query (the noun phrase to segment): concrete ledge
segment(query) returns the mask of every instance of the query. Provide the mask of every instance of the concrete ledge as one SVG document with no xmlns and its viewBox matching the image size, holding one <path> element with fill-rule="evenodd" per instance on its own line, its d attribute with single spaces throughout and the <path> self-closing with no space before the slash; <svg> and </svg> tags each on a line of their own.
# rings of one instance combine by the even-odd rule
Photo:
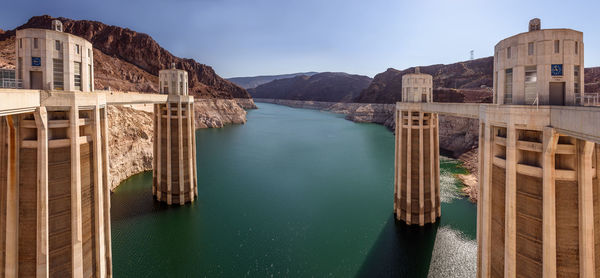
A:
<svg viewBox="0 0 600 278">
<path fill-rule="evenodd" d="M 420 111 L 428 113 L 435 113 L 455 116 L 460 117 L 475 118 L 473 119 L 479 118 L 479 111 L 482 104 L 476 103 L 420 103 L 396 102 L 396 108 L 403 111 Z"/>
<path fill-rule="evenodd" d="M 560 107 L 552 107 L 550 111 L 550 123 L 559 133 L 594 142 L 600 144 L 600 107 L 571 106 L 573 107 L 566 106 Z"/>
<path fill-rule="evenodd" d="M 167 102 L 168 95 L 164 94 L 154 94 L 136 93 L 132 92 L 128 93 L 121 92 L 99 91 L 106 95 L 106 103 L 110 105 L 140 104 L 146 104 L 163 103 Z"/>
<path fill-rule="evenodd" d="M 561 134 L 566 135 L 600 144 L 600 107 L 578 106 L 542 106 L 520 105 L 508 105 L 465 103 L 412 103 L 396 102 L 396 109 L 403 111 L 417 111 L 477 119 L 487 122 L 495 126 L 505 127 L 509 122 L 515 125 L 517 129 L 541 130 L 546 126 L 552 126 Z"/>
<path fill-rule="evenodd" d="M 40 106 L 40 90 L 9 89 L 0 89 L 0 116 L 22 113 L 33 112 L 36 108 Z"/>
</svg>

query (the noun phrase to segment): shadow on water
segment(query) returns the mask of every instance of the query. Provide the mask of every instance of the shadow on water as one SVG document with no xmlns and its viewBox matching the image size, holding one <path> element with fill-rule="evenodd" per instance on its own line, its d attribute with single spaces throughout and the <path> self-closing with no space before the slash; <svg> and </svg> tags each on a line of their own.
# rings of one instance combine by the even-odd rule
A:
<svg viewBox="0 0 600 278">
<path fill-rule="evenodd" d="M 111 194 L 111 203 L 128 204 L 124 206 L 111 206 L 111 219 L 114 221 L 129 220 L 133 218 L 140 217 L 157 213 L 167 210 L 169 208 L 166 204 L 155 201 L 152 194 L 152 172 L 145 172 L 141 174 L 132 176 L 121 184 L 117 189 L 120 194 Z"/>
<path fill-rule="evenodd" d="M 439 220 L 434 224 L 428 224 L 423 227 L 415 226 L 407 226 L 403 222 L 396 220 L 394 214 L 390 214 L 386 223 L 379 235 L 374 245 L 367 255 L 356 277 L 427 277 L 431 260 L 435 239 L 439 224 Z"/>
</svg>

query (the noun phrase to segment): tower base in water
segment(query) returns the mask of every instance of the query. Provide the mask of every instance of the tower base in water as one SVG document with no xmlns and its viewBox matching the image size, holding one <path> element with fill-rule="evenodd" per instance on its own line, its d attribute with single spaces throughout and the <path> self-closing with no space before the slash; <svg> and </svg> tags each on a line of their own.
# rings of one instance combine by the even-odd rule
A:
<svg viewBox="0 0 600 278">
<path fill-rule="evenodd" d="M 420 103 L 409 104 L 403 102 L 403 107 L 410 108 L 406 110 L 396 110 L 396 127 L 395 180 L 394 209 L 397 219 L 403 221 L 408 225 L 417 224 L 422 226 L 428 223 L 434 223 L 441 216 L 440 201 L 439 170 L 439 154 L 438 119 L 437 114 L 421 112 Z"/>
<path fill-rule="evenodd" d="M 169 95 L 167 103 L 155 105 L 154 122 L 155 129 L 154 148 L 154 161 L 153 186 L 152 190 L 156 200 L 170 204 L 178 204 L 182 205 L 188 202 L 193 202 L 198 195 L 197 190 L 196 158 L 194 154 L 196 153 L 193 97 L 186 95 Z"/>
</svg>

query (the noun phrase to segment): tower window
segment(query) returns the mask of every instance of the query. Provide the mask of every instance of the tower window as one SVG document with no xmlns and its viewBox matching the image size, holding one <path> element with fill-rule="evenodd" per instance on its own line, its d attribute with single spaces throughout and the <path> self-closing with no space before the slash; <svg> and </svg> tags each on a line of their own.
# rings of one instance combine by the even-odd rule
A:
<svg viewBox="0 0 600 278">
<path fill-rule="evenodd" d="M 92 65 L 90 64 L 88 64 L 88 77 L 89 91 L 91 92 L 93 88 L 92 87 L 93 83 L 92 72 Z"/>
<path fill-rule="evenodd" d="M 537 97 L 537 70 L 536 66 L 526 66 L 525 69 L 525 100 L 526 104 L 533 104 L 535 101 Z"/>
<path fill-rule="evenodd" d="M 507 59 L 510 59 L 511 57 L 511 47 L 508 47 L 507 50 Z"/>
<path fill-rule="evenodd" d="M 23 59 L 22 57 L 18 57 L 18 64 L 17 79 L 21 80 L 22 79 L 23 65 Z"/>
<path fill-rule="evenodd" d="M 58 51 L 62 50 L 61 49 L 61 45 L 60 41 L 56 40 L 55 43 L 55 49 Z"/>
<path fill-rule="evenodd" d="M 529 42 L 528 45 L 528 55 L 530 56 L 534 54 L 534 44 L 533 42 Z"/>
<path fill-rule="evenodd" d="M 75 46 L 76 52 L 78 54 L 80 54 L 80 47 L 77 43 Z"/>
<path fill-rule="evenodd" d="M 574 92 L 576 100 L 576 103 L 578 100 L 581 105 L 583 101 L 581 98 L 581 89 L 580 80 L 581 80 L 580 73 L 580 66 L 576 65 L 574 67 Z"/>
<path fill-rule="evenodd" d="M 578 51 L 579 45 L 577 41 L 575 43 L 575 54 L 578 54 Z"/>
<path fill-rule="evenodd" d="M 82 90 L 81 83 L 81 63 L 79 62 L 74 62 L 74 86 L 76 90 Z"/>
<path fill-rule="evenodd" d="M 58 90 L 64 90 L 64 84 L 63 65 L 63 60 L 61 59 L 53 59 L 53 89 Z"/>
<path fill-rule="evenodd" d="M 554 43 L 554 53 L 559 53 L 560 51 L 560 42 L 559 40 L 555 40 Z"/>
<path fill-rule="evenodd" d="M 512 69 L 506 69 L 505 74 L 505 79 L 504 98 L 504 104 L 512 104 L 512 93 L 513 73 Z"/>
<path fill-rule="evenodd" d="M 22 48 L 22 39 L 23 38 L 19 39 L 19 48 Z"/>
<path fill-rule="evenodd" d="M 38 38 L 34 38 L 34 42 L 33 40 L 34 44 L 34 48 L 37 49 L 38 47 Z"/>
<path fill-rule="evenodd" d="M 88 49 L 87 51 L 88 53 L 88 57 L 92 57 L 91 50 L 92 49 Z"/>
</svg>

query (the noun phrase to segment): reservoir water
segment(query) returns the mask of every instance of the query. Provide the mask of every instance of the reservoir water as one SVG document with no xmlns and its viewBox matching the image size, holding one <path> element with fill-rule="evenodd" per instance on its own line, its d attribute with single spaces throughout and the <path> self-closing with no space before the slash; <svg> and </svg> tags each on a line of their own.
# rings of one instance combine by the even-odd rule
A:
<svg viewBox="0 0 600 278">
<path fill-rule="evenodd" d="M 114 277 L 429 277 L 474 277 L 476 265 L 476 206 L 459 194 L 459 182 L 453 175 L 464 171 L 456 160 L 441 158 L 442 217 L 437 224 L 423 227 L 408 227 L 393 219 L 394 134 L 379 125 L 353 123 L 336 114 L 258 103 L 260 109 L 249 111 L 247 124 L 215 129 L 204 129 L 196 131 L 199 198 L 192 204 L 170 207 L 153 201 L 151 192 L 152 172 L 143 173 L 126 180 L 112 195 L 112 244 Z"/>
</svg>

